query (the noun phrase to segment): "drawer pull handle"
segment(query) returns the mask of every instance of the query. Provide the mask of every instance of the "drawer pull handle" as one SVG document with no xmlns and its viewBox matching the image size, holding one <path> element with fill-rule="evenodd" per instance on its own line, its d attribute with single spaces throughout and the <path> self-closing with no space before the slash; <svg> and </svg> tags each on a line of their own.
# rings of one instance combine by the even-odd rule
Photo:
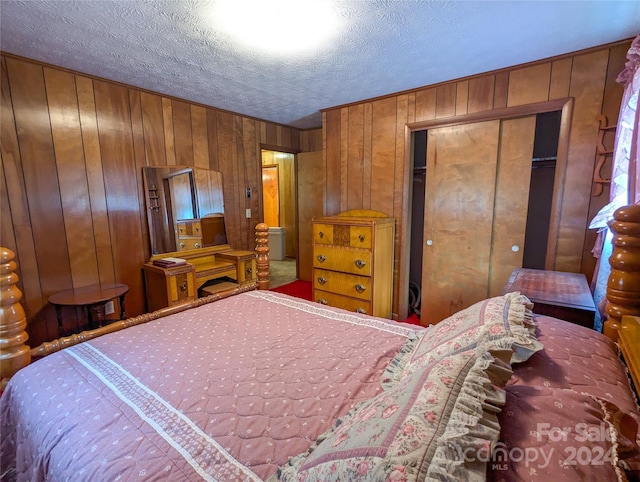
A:
<svg viewBox="0 0 640 482">
<path fill-rule="evenodd" d="M 328 280 L 324 277 L 320 276 L 319 278 L 318 276 L 318 282 L 322 285 L 324 285 L 327 281 Z"/>
<path fill-rule="evenodd" d="M 179 288 L 181 292 L 185 292 L 187 288 L 187 287 L 186 283 L 182 283 Z"/>
<path fill-rule="evenodd" d="M 355 311 L 360 314 L 366 314 L 366 310 L 362 308 L 357 308 Z"/>
<path fill-rule="evenodd" d="M 366 288 L 364 285 L 360 284 L 356 284 L 355 286 L 355 290 L 359 293 L 365 292 Z"/>
<path fill-rule="evenodd" d="M 195 243 L 194 246 L 196 248 L 200 248 L 200 244 L 199 243 Z"/>
<path fill-rule="evenodd" d="M 324 234 L 321 230 L 319 233 L 319 237 L 322 239 L 324 236 Z"/>
<path fill-rule="evenodd" d="M 321 299 L 318 300 L 319 303 L 323 305 L 327 305 L 328 303 L 326 299 L 321 298 Z"/>
<path fill-rule="evenodd" d="M 356 260 L 355 263 L 356 267 L 361 268 L 363 268 L 366 264 L 366 262 L 362 260 Z"/>
<path fill-rule="evenodd" d="M 185 247 L 185 244 L 184 243 L 180 243 L 180 247 L 183 248 Z"/>
<path fill-rule="evenodd" d="M 252 275 L 252 268 L 247 268 L 246 271 L 246 273 L 250 275 L 251 273 Z"/>
<path fill-rule="evenodd" d="M 362 234 L 361 233 L 358 237 L 358 238 L 360 242 L 364 242 L 365 238 L 366 237 Z"/>
<path fill-rule="evenodd" d="M 317 256 L 318 261 L 322 263 L 323 262 L 326 260 L 326 256 L 321 254 Z"/>
</svg>

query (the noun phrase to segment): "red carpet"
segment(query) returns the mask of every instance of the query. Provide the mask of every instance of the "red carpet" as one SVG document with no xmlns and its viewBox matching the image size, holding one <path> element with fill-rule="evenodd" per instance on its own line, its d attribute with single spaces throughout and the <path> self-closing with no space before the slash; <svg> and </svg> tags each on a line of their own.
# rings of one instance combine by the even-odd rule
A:
<svg viewBox="0 0 640 482">
<path fill-rule="evenodd" d="M 311 282 L 297 280 L 295 281 L 270 290 L 276 292 L 277 292 L 307 300 L 312 301 L 312 286 Z M 420 320 L 415 314 L 411 314 L 404 322 L 417 325 L 420 325 Z"/>
<path fill-rule="evenodd" d="M 271 291 L 277 292 L 300 298 L 311 301 L 312 299 L 312 286 L 311 282 L 297 280 L 290 283 L 271 289 Z"/>
</svg>

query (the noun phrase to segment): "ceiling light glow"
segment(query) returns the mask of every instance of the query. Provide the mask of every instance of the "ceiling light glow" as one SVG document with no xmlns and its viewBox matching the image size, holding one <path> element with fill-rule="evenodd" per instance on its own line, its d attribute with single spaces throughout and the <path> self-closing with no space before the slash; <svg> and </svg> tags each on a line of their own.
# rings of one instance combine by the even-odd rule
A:
<svg viewBox="0 0 640 482">
<path fill-rule="evenodd" d="M 340 23 L 334 2 L 327 0 L 222 0 L 215 3 L 213 17 L 216 27 L 228 33 L 250 49 L 258 49 L 275 54 L 287 54 L 307 52 L 321 46 L 339 30 Z"/>
</svg>

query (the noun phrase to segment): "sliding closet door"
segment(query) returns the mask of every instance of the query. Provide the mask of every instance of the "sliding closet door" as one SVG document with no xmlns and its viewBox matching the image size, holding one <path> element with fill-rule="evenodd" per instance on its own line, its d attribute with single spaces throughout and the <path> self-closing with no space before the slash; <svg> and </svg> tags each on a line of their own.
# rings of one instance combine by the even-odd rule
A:
<svg viewBox="0 0 640 482">
<path fill-rule="evenodd" d="M 514 269 L 522 267 L 527 220 L 536 122 L 536 115 L 522 118 L 505 120 L 501 121 L 500 145 L 498 159 L 498 175 L 496 179 L 496 196 L 494 204 L 492 240 L 488 290 L 485 297 L 490 297 L 499 295 Z"/>
<path fill-rule="evenodd" d="M 501 289 L 513 268 L 521 266 L 535 125 L 535 116 L 509 120 L 496 120 L 430 129 L 427 138 L 427 158 L 425 203 L 421 317 L 423 323 L 433 324 Z"/>
</svg>

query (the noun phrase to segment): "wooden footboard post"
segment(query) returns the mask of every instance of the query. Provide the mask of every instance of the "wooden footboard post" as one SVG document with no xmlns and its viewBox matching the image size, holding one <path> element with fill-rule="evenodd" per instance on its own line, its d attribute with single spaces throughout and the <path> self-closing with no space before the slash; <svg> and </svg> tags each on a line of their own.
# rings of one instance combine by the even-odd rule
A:
<svg viewBox="0 0 640 482">
<path fill-rule="evenodd" d="M 28 340 L 28 335 L 25 330 L 27 325 L 24 309 L 19 302 L 22 296 L 22 292 L 17 287 L 18 276 L 15 272 L 17 265 L 15 261 L 15 252 L 0 246 L 0 392 L 3 391 L 10 378 L 20 369 L 30 363 L 30 348 L 24 343 Z"/>
<path fill-rule="evenodd" d="M 269 277 L 270 271 L 269 251 L 268 240 L 268 225 L 264 223 L 259 223 L 256 227 L 255 233 L 256 237 L 256 246 L 255 250 L 257 254 L 256 266 L 257 270 L 258 288 L 260 290 L 268 290 L 270 283 Z"/>
<path fill-rule="evenodd" d="M 605 311 L 609 316 L 608 320 L 604 322 L 603 333 L 614 340 L 618 341 L 618 333 L 620 329 L 622 316 L 627 315 L 640 315 L 640 205 L 629 205 L 617 209 L 614 213 L 614 218 L 609 225 L 614 234 L 613 241 L 613 250 L 609 260 L 611 267 L 611 272 L 608 279 L 607 288 L 607 302 Z"/>
</svg>

